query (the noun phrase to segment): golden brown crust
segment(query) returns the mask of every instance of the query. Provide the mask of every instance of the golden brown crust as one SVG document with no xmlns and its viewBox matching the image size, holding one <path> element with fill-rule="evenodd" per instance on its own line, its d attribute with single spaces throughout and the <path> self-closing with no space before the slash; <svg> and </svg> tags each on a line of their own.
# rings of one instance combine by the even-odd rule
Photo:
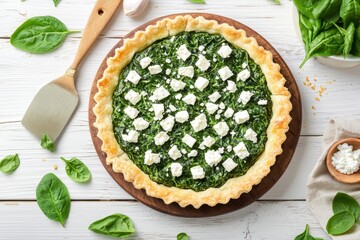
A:
<svg viewBox="0 0 360 240">
<path fill-rule="evenodd" d="M 107 155 L 107 163 L 112 165 L 115 172 L 122 173 L 127 181 L 132 182 L 135 188 L 144 189 L 149 196 L 160 198 L 167 204 L 176 202 L 183 207 L 191 205 L 197 208 L 204 204 L 211 206 L 221 203 L 225 204 L 231 199 L 237 199 L 243 193 L 249 192 L 253 186 L 259 184 L 264 177 L 270 172 L 270 167 L 275 163 L 277 155 L 281 154 L 282 150 L 281 145 L 285 140 L 291 118 L 290 113 L 292 106 L 290 102 L 290 93 L 284 85 L 286 80 L 280 72 L 280 66 L 273 62 L 272 53 L 259 46 L 254 38 L 248 38 L 244 30 L 238 30 L 226 24 L 219 24 L 213 20 L 207 20 L 202 17 L 194 18 L 187 15 L 171 19 L 167 18 L 160 21 L 155 25 L 148 26 L 145 31 L 138 31 L 133 38 L 124 40 L 124 46 L 115 50 L 115 56 L 108 59 L 108 67 L 105 71 L 103 78 L 99 80 L 97 84 L 99 91 L 95 96 L 96 105 L 93 110 L 97 118 L 94 125 L 98 130 L 98 136 L 103 142 L 102 149 Z M 222 35 L 231 43 L 247 51 L 252 59 L 260 66 L 265 76 L 272 95 L 273 113 L 267 132 L 268 138 L 264 152 L 256 162 L 245 175 L 230 179 L 220 188 L 210 188 L 204 191 L 198 192 L 188 189 L 181 189 L 174 187 L 167 187 L 152 181 L 149 177 L 136 166 L 121 149 L 115 138 L 111 119 L 112 109 L 112 94 L 118 83 L 118 77 L 123 68 L 130 62 L 135 53 L 147 47 L 155 41 L 166 37 L 175 35 L 184 31 L 199 31 Z"/>
</svg>

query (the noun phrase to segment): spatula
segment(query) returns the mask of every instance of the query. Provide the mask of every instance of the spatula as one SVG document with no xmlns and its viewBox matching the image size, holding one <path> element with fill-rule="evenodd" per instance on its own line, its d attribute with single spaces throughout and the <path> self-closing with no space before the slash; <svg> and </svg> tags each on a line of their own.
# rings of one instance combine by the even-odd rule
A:
<svg viewBox="0 0 360 240">
<path fill-rule="evenodd" d="M 75 85 L 75 80 L 74 76 L 81 62 L 91 47 L 95 42 L 120 5 L 121 0 L 98 0 L 91 14 L 85 29 L 74 61 L 64 75 L 42 87 L 36 95 L 28 108 L 22 120 L 23 126 L 34 135 L 39 138 L 44 134 L 46 134 L 54 141 L 57 139 L 71 117 L 78 104 L 79 100 L 78 94 Z"/>
</svg>

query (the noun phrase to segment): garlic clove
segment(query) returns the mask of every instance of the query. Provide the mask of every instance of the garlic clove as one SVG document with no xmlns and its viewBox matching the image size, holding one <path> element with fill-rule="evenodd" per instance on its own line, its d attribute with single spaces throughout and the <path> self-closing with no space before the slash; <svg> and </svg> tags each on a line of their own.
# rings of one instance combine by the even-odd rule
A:
<svg viewBox="0 0 360 240">
<path fill-rule="evenodd" d="M 146 8 L 148 4 L 149 0 L 124 0 L 123 3 L 124 16 L 134 17 L 139 16 Z"/>
</svg>

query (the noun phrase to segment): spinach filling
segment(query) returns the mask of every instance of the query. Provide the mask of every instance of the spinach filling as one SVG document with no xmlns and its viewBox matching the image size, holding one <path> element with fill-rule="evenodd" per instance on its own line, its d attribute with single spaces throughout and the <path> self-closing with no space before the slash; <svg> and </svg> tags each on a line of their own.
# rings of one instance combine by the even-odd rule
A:
<svg viewBox="0 0 360 240">
<path fill-rule="evenodd" d="M 119 84 L 113 94 L 113 109 L 112 120 L 114 133 L 119 144 L 133 162 L 154 181 L 160 184 L 198 191 L 202 191 L 212 187 L 220 187 L 229 179 L 244 175 L 264 151 L 267 140 L 266 131 L 272 115 L 272 107 L 271 96 L 265 77 L 260 68 L 249 56 L 247 52 L 228 43 L 222 36 L 199 32 L 183 32 L 172 38 L 168 38 L 157 41 L 142 51 L 135 54 L 134 58 L 120 74 L 119 79 Z M 163 130 L 158 120 L 154 120 L 154 112 L 149 109 L 153 108 L 149 97 L 159 86 L 164 86 L 172 95 L 158 102 L 164 104 L 165 109 L 164 118 L 170 115 L 174 116 L 176 112 L 186 110 L 189 114 L 189 121 L 182 123 L 176 122 L 172 130 L 168 134 L 171 138 L 161 146 L 155 145 L 154 140 L 155 135 Z M 236 112 L 243 110 L 248 110 L 251 120 L 238 125 L 233 118 L 225 118 L 223 112 L 218 120 L 215 114 L 209 114 L 204 105 L 209 101 L 208 96 L 216 91 L 222 95 L 216 103 L 224 103 L 226 108 L 230 107 Z M 140 135 L 137 143 L 126 142 L 121 136 L 131 130 L 135 130 L 132 119 L 125 114 L 123 109 L 130 105 L 139 111 L 139 116 L 151 123 L 147 129 L 139 131 Z M 226 91 L 227 83 L 219 78 L 218 70 L 225 66 L 229 67 L 234 74 L 229 80 L 236 82 L 237 90 L 234 94 Z M 204 156 L 207 150 L 223 150 L 221 162 L 216 166 L 211 167 L 206 162 Z M 169 157 L 168 152 L 173 145 L 188 153 L 192 150 L 198 150 L 197 157 L 189 157 L 185 154 L 175 161 Z M 203 112 L 207 118 L 207 128 L 196 133 L 189 122 Z M 148 69 L 141 68 L 140 61 L 145 57 L 149 57 L 153 60 L 150 65 L 161 64 L 162 72 L 151 76 Z M 232 150 L 228 151 L 228 146 L 234 147 L 240 142 L 244 142 L 250 155 L 242 161 Z M 145 91 L 147 95 L 142 95 L 141 100 L 134 106 L 123 97 L 131 89 L 139 93 Z M 144 155 L 147 150 L 161 154 L 161 162 L 150 165 L 144 164 Z M 214 131 L 213 126 L 220 121 L 225 121 L 230 129 L 229 133 L 222 138 Z M 211 63 L 210 68 L 203 72 L 194 64 L 198 61 L 199 54 L 203 54 Z M 188 105 L 183 101 L 174 97 L 180 92 L 184 97 L 189 93 L 196 95 L 197 100 L 194 106 Z M 178 68 L 184 66 L 194 66 L 194 78 L 178 76 Z M 168 83 L 173 78 L 186 82 L 186 88 L 176 93 Z M 177 56 L 177 50 L 184 43 L 192 54 L 185 62 Z M 170 170 L 170 164 L 176 161 L 183 166 L 182 175 L 178 177 L 173 177 Z M 200 76 L 209 80 L 209 85 L 202 91 L 193 87 L 195 80 Z M 217 141 L 211 147 L 203 150 L 199 149 L 200 144 L 205 136 L 211 136 Z M 196 166 L 201 166 L 205 172 L 205 177 L 201 179 L 193 179 L 190 168 Z M 137 85 L 125 80 L 130 70 L 135 70 L 142 78 Z M 247 81 L 236 80 L 236 75 L 244 69 L 243 63 L 247 64 L 246 68 L 250 71 L 251 75 Z M 228 44 L 232 50 L 231 56 L 224 59 L 217 52 L 223 44 Z M 241 91 L 250 91 L 254 94 L 246 105 L 238 102 Z M 230 172 L 226 171 L 222 164 L 227 158 L 231 158 L 239 165 Z M 257 134 L 257 143 L 244 139 L 245 131 L 251 127 Z M 195 145 L 191 148 L 181 140 L 187 133 L 196 139 Z M 171 103 L 178 109 L 174 112 L 166 111 Z M 259 105 L 258 100 L 267 100 L 267 105 Z"/>
</svg>

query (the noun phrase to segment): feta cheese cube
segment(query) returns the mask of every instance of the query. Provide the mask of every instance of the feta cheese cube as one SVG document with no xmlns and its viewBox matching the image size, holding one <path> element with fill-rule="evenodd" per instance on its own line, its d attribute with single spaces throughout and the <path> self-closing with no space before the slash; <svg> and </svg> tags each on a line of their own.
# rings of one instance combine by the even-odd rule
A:
<svg viewBox="0 0 360 240">
<path fill-rule="evenodd" d="M 210 97 L 207 98 L 211 99 L 209 100 L 215 103 L 221 96 L 219 92 L 217 91 L 212 94 L 208 96 Z"/>
<path fill-rule="evenodd" d="M 185 76 L 191 78 L 193 78 L 194 74 L 194 70 L 193 66 L 190 66 L 186 67 L 179 67 L 178 74 L 181 76 Z"/>
<path fill-rule="evenodd" d="M 197 140 L 188 134 L 185 134 L 185 135 L 182 139 L 183 142 L 191 148 L 192 148 L 196 141 Z"/>
<path fill-rule="evenodd" d="M 161 132 L 158 133 L 154 138 L 155 144 L 159 146 L 163 145 L 165 142 L 169 140 L 169 137 L 166 132 L 161 131 Z"/>
<path fill-rule="evenodd" d="M 205 177 L 205 173 L 202 167 L 200 166 L 195 166 L 190 169 L 193 179 L 203 179 Z"/>
<path fill-rule="evenodd" d="M 180 100 L 182 98 L 182 94 L 180 93 L 175 95 L 175 99 Z"/>
<path fill-rule="evenodd" d="M 136 85 L 140 81 L 141 77 L 136 71 L 132 70 L 128 73 L 128 74 L 126 78 L 126 80 L 130 81 L 131 82 Z"/>
<path fill-rule="evenodd" d="M 207 122 L 206 115 L 202 113 L 203 114 L 198 115 L 192 122 L 191 120 L 191 124 L 195 132 L 198 132 L 206 128 L 207 126 Z"/>
<path fill-rule="evenodd" d="M 191 150 L 189 154 L 188 152 L 188 156 L 189 158 L 192 157 L 196 157 L 198 153 L 198 151 L 196 150 Z"/>
<path fill-rule="evenodd" d="M 174 160 L 178 159 L 178 158 L 182 157 L 182 155 L 177 146 L 175 145 L 173 145 L 168 152 L 169 156 Z"/>
<path fill-rule="evenodd" d="M 177 122 L 182 123 L 186 122 L 187 120 L 188 122 L 189 116 L 189 115 L 187 111 L 181 111 L 179 112 L 178 112 L 175 114 L 175 118 Z"/>
<path fill-rule="evenodd" d="M 205 146 L 209 148 L 215 143 L 215 139 L 212 137 L 211 136 L 208 136 L 203 138 L 204 139 L 202 143 L 201 142 L 201 146 Z"/>
<path fill-rule="evenodd" d="M 227 135 L 229 131 L 229 128 L 226 122 L 220 122 L 216 124 L 213 127 L 214 129 L 220 137 L 223 137 Z"/>
<path fill-rule="evenodd" d="M 138 132 L 134 130 L 131 130 L 127 133 L 129 134 L 123 134 L 122 137 L 124 141 L 133 143 L 137 143 L 138 141 L 139 134 Z"/>
<path fill-rule="evenodd" d="M 177 51 L 177 55 L 184 61 L 185 61 L 191 56 L 191 52 L 188 50 L 186 45 L 184 44 L 180 46 Z"/>
<path fill-rule="evenodd" d="M 222 101 L 219 105 L 219 108 L 223 110 L 224 109 L 227 107 L 225 105 Z"/>
<path fill-rule="evenodd" d="M 244 69 L 248 66 L 246 62 L 242 63 L 242 68 Z"/>
<path fill-rule="evenodd" d="M 227 58 L 231 55 L 232 51 L 232 49 L 227 45 L 223 45 L 218 51 L 217 53 L 223 58 Z"/>
<path fill-rule="evenodd" d="M 171 63 L 171 61 L 168 57 L 165 61 L 167 63 Z"/>
<path fill-rule="evenodd" d="M 237 167 L 237 163 L 234 162 L 232 158 L 228 158 L 225 162 L 222 163 L 222 165 L 228 173 L 229 172 L 230 172 Z"/>
<path fill-rule="evenodd" d="M 167 132 L 172 131 L 173 127 L 175 123 L 175 118 L 172 116 L 168 116 L 168 117 L 161 121 L 160 124 L 163 129 Z"/>
<path fill-rule="evenodd" d="M 245 105 L 249 102 L 251 98 L 254 94 L 249 91 L 242 91 L 238 100 L 238 102 L 243 104 Z"/>
<path fill-rule="evenodd" d="M 258 103 L 258 105 L 267 105 L 268 103 L 268 101 L 266 100 L 259 100 Z"/>
<path fill-rule="evenodd" d="M 133 124 L 136 130 L 140 131 L 145 129 L 148 128 L 150 123 L 141 117 L 136 119 L 133 122 Z"/>
<path fill-rule="evenodd" d="M 182 81 L 176 80 L 177 79 L 172 79 L 170 83 L 170 87 L 171 86 L 173 90 L 177 92 L 177 91 L 182 90 L 185 88 L 186 85 L 187 84 Z"/>
<path fill-rule="evenodd" d="M 205 71 L 210 67 L 210 61 L 206 59 L 206 57 L 202 55 L 199 55 L 199 59 L 198 60 L 195 64 L 200 70 L 204 72 Z"/>
<path fill-rule="evenodd" d="M 201 91 L 202 91 L 208 86 L 209 82 L 209 80 L 206 80 L 208 79 L 202 77 L 198 77 L 198 78 L 195 82 L 195 87 L 199 89 Z"/>
<path fill-rule="evenodd" d="M 149 150 L 145 152 L 144 160 L 144 164 L 149 165 L 149 166 L 155 163 L 159 163 L 160 161 L 160 154 L 156 154 L 151 152 L 153 151 Z"/>
<path fill-rule="evenodd" d="M 151 98 L 156 101 L 160 101 L 168 97 L 170 94 L 167 90 L 167 89 L 162 86 L 158 87 L 160 88 L 155 89 Z"/>
<path fill-rule="evenodd" d="M 201 45 L 198 47 L 199 51 L 201 51 L 201 52 L 205 50 L 205 46 Z"/>
<path fill-rule="evenodd" d="M 170 75 L 171 73 L 171 69 L 166 69 L 166 73 L 165 71 L 166 75 Z"/>
<path fill-rule="evenodd" d="M 249 114 L 247 110 L 243 110 L 245 111 L 240 111 L 236 113 L 235 113 L 234 117 L 235 121 L 237 124 L 241 124 L 249 120 L 250 118 Z"/>
<path fill-rule="evenodd" d="M 221 154 L 216 151 L 212 150 L 210 150 L 205 153 L 205 160 L 208 165 L 212 167 L 217 165 L 221 160 L 222 158 Z"/>
<path fill-rule="evenodd" d="M 218 69 L 218 74 L 219 74 L 221 79 L 224 81 L 228 79 L 234 75 L 232 71 L 231 71 L 229 67 L 226 66 L 224 67 L 219 70 Z"/>
<path fill-rule="evenodd" d="M 175 112 L 177 109 L 174 105 L 170 104 L 169 107 L 169 109 L 173 112 Z"/>
<path fill-rule="evenodd" d="M 231 108 L 227 108 L 227 109 L 224 114 L 225 117 L 228 118 L 232 117 L 234 113 L 234 110 Z"/>
<path fill-rule="evenodd" d="M 196 101 L 196 97 L 195 95 L 190 93 L 191 94 L 189 94 L 184 97 L 183 96 L 182 102 L 183 100 L 186 104 L 190 105 L 194 105 Z"/>
<path fill-rule="evenodd" d="M 124 109 L 124 112 L 129 118 L 133 119 L 137 117 L 139 113 L 140 112 L 136 109 L 130 106 L 128 106 Z"/>
<path fill-rule="evenodd" d="M 127 92 L 127 94 L 123 97 L 127 100 L 132 104 L 135 105 L 141 100 L 141 95 L 133 90 L 132 89 Z"/>
<path fill-rule="evenodd" d="M 257 134 L 253 129 L 249 128 L 249 130 L 248 128 L 244 136 L 245 139 L 254 142 L 252 143 L 257 143 Z"/>
<path fill-rule="evenodd" d="M 182 170 L 183 168 L 181 164 L 179 163 L 172 163 L 170 166 L 172 176 L 174 177 L 178 177 L 182 175 Z"/>
<path fill-rule="evenodd" d="M 249 153 L 247 149 L 245 144 L 242 142 L 241 141 L 238 145 L 233 148 L 234 153 L 241 159 L 243 159 L 249 156 Z"/>
<path fill-rule="evenodd" d="M 206 105 L 205 105 L 207 110 L 209 114 L 211 114 L 215 113 L 218 109 L 218 105 L 213 103 L 206 103 Z"/>
<path fill-rule="evenodd" d="M 140 62 L 141 67 L 144 69 L 148 67 L 152 61 L 153 60 L 149 57 L 145 57 L 141 59 Z"/>
<path fill-rule="evenodd" d="M 163 118 L 164 108 L 164 104 L 152 104 L 152 108 L 154 112 L 155 116 L 154 119 L 157 120 L 161 120 Z"/>
<path fill-rule="evenodd" d="M 153 66 L 149 66 L 148 69 L 150 73 L 150 74 L 154 75 L 162 72 L 162 69 L 160 65 L 151 65 Z"/>
<path fill-rule="evenodd" d="M 237 87 L 235 82 L 234 81 L 230 81 L 230 80 L 227 82 L 228 84 L 226 89 L 231 93 L 235 93 L 237 91 Z"/>
<path fill-rule="evenodd" d="M 250 73 L 248 69 L 245 69 L 241 71 L 237 76 L 237 81 L 241 80 L 242 81 L 244 82 L 245 81 L 249 78 L 251 74 Z"/>
</svg>

